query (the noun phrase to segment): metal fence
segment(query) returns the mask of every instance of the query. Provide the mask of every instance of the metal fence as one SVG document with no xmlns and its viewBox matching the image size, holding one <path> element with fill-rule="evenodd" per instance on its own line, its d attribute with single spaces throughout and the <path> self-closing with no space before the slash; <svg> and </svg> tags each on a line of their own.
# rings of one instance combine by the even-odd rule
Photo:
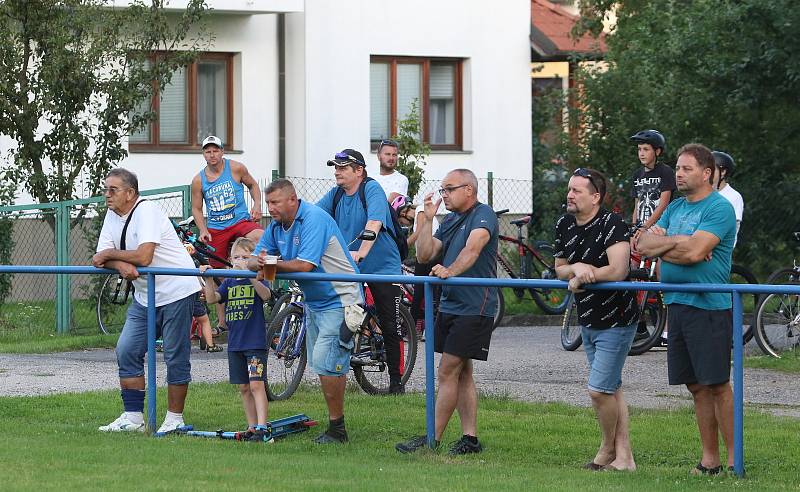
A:
<svg viewBox="0 0 800 492">
<path fill-rule="evenodd" d="M 13 244 L 11 265 L 74 265 L 89 264 L 95 249 L 105 211 L 105 200 L 102 196 L 57 203 L 0 207 L 0 216 L 11 219 Z M 14 275 L 11 282 L 12 287 L 1 309 L 15 315 L 6 317 L 6 324 L 33 322 L 41 326 L 52 326 L 60 333 L 98 333 L 95 311 L 99 277 L 86 275 L 67 275 L 45 276 L 20 273 Z M 182 218 L 191 212 L 189 185 L 143 191 L 142 195 L 158 204 L 170 217 Z"/>
</svg>

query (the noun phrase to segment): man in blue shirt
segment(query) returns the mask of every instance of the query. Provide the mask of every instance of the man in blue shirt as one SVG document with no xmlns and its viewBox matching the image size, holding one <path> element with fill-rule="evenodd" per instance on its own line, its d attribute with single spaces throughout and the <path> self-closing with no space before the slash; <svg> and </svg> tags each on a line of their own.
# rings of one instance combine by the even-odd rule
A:
<svg viewBox="0 0 800 492">
<path fill-rule="evenodd" d="M 458 409 L 463 436 L 450 447 L 449 454 L 454 455 L 482 452 L 477 436 L 477 414 L 478 398 L 473 376 L 472 359 L 487 360 L 494 316 L 497 306 L 497 287 L 443 285 L 435 329 L 435 351 L 442 354 L 438 372 L 439 387 L 436 404 L 435 440 L 440 441 L 454 410 Z M 439 258 L 431 270 L 432 274 L 443 279 L 458 276 L 496 278 L 496 258 L 499 228 L 496 215 L 490 206 L 477 202 L 478 182 L 473 172 L 467 169 L 456 169 L 447 174 L 439 191 L 441 198 L 434 203 L 430 192 L 424 199 L 425 219 L 416 243 L 417 261 L 430 262 Z M 413 453 L 426 444 L 426 436 L 417 436 L 395 446 L 400 453 Z M 450 212 L 441 223 L 435 235 L 431 233 L 433 219 L 442 201 Z"/>
<path fill-rule="evenodd" d="M 358 269 L 347 251 L 346 243 L 334 220 L 317 206 L 298 200 L 294 187 L 289 180 L 279 179 L 271 183 L 265 190 L 269 214 L 273 219 L 263 235 L 247 265 L 253 272 L 264 266 L 266 260 L 258 255 L 263 251 L 271 255 L 280 255 L 282 259 L 277 265 L 277 272 L 358 273 Z M 316 439 L 317 444 L 348 442 L 344 419 L 344 393 L 352 346 L 340 342 L 340 330 L 345 318 L 345 310 L 363 301 L 359 283 L 331 281 L 297 281 L 304 294 L 307 333 L 306 338 L 307 358 L 311 367 L 319 376 L 330 419 L 328 430 Z"/>
<path fill-rule="evenodd" d="M 351 255 L 358 264 L 361 273 L 370 274 L 401 275 L 400 253 L 392 235 L 396 236 L 399 231 L 394 231 L 391 214 L 385 193 L 377 181 L 367 177 L 365 162 L 361 153 L 352 149 L 344 149 L 327 162 L 328 166 L 333 166 L 337 185 L 316 203 L 334 218 L 347 242 L 351 244 Z M 389 393 L 394 394 L 404 393 L 404 389 L 401 380 L 400 338 L 398 334 L 401 293 L 399 285 L 375 282 L 369 282 L 368 286 L 375 304 L 385 343 L 388 370 L 390 378 Z M 364 229 L 374 231 L 378 237 L 373 241 L 360 241 L 356 240 Z"/>
<path fill-rule="evenodd" d="M 718 444 L 718 431 L 722 436 L 727 448 L 728 467 L 733 466 L 733 397 L 729 382 L 730 370 L 730 351 L 732 340 L 731 297 L 729 293 L 706 293 L 669 292 L 665 294 L 665 302 L 668 306 L 668 371 L 670 384 L 685 384 L 693 397 L 703 451 L 701 461 L 692 472 L 698 474 L 717 474 L 722 470 Z M 710 150 L 701 144 L 688 144 L 679 149 L 676 170 L 677 187 L 685 195 L 670 204 L 655 226 L 640 236 L 636 249 L 650 257 L 662 257 L 661 280 L 667 283 L 728 283 L 736 231 L 735 213 L 729 202 L 713 189 L 712 183 L 715 171 L 715 160 Z"/>
</svg>

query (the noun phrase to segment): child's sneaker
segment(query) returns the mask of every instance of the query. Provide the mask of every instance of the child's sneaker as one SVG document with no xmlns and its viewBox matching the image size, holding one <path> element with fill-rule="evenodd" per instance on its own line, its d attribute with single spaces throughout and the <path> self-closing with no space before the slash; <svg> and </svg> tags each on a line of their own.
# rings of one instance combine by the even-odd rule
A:
<svg viewBox="0 0 800 492">
<path fill-rule="evenodd" d="M 248 431 L 244 440 L 250 442 L 257 442 L 274 443 L 274 438 L 269 438 L 265 430 L 257 429 L 253 431 Z"/>
<path fill-rule="evenodd" d="M 137 424 L 129 420 L 125 412 L 114 421 L 107 425 L 101 426 L 97 429 L 102 432 L 144 432 L 145 426 L 143 421 Z"/>
</svg>

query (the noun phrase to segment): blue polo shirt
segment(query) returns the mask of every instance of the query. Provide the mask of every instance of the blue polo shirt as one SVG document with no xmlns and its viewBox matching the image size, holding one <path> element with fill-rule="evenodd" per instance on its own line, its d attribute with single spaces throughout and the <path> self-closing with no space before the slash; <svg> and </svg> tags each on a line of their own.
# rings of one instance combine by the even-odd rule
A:
<svg viewBox="0 0 800 492">
<path fill-rule="evenodd" d="M 366 211 L 357 191 L 351 195 L 344 194 L 338 203 L 335 213 L 332 209 L 334 196 L 339 187 L 334 187 L 318 201 L 317 205 L 334 217 L 345 239 L 347 244 L 355 240 L 364 229 L 367 221 L 373 220 L 380 221 L 386 229 L 390 230 L 394 233 L 391 215 L 387 198 L 382 188 L 377 181 L 370 180 L 365 183 L 364 191 L 367 207 Z M 377 237 L 368 255 L 359 262 L 360 273 L 373 274 L 401 275 L 401 264 L 400 255 L 396 244 L 390 235 L 383 230 Z M 361 241 L 357 240 L 349 247 L 350 251 L 358 251 Z"/>
<path fill-rule="evenodd" d="M 708 283 L 725 284 L 729 282 L 732 254 L 736 236 L 736 221 L 735 214 L 730 202 L 714 190 L 709 196 L 697 202 L 688 202 L 684 196 L 672 202 L 665 210 L 657 225 L 667 230 L 667 235 L 691 235 L 700 230 L 713 234 L 721 240 L 712 251 L 711 261 L 703 261 L 690 265 L 679 265 L 663 260 L 661 266 L 661 281 L 667 283 Z M 722 310 L 731 308 L 731 298 L 729 293 L 708 293 L 666 292 L 664 296 L 666 304 L 684 304 L 707 310 Z"/>
<path fill-rule="evenodd" d="M 317 206 L 300 200 L 295 220 L 289 228 L 285 229 L 279 221 L 272 221 L 266 229 L 253 253 L 255 257 L 263 250 L 272 255 L 279 254 L 284 261 L 296 259 L 314 264 L 313 273 L 330 273 L 351 274 L 358 273 L 358 269 L 346 249 L 346 244 L 339 229 L 331 216 Z M 322 311 L 362 303 L 361 284 L 353 282 L 323 281 L 297 281 L 303 292 L 305 304 L 314 311 Z"/>
</svg>

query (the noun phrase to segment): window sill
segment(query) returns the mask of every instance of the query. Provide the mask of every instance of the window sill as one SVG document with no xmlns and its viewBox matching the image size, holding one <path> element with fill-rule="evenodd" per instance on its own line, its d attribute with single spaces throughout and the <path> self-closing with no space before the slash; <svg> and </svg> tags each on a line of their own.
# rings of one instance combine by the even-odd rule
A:
<svg viewBox="0 0 800 492">
<path fill-rule="evenodd" d="M 146 148 L 142 148 L 128 149 L 129 154 L 202 154 L 202 149 L 199 147 L 195 148 L 175 149 L 153 148 L 148 149 Z M 239 155 L 244 153 L 244 151 L 232 149 L 233 150 L 225 150 L 224 153 L 227 154 Z"/>
<path fill-rule="evenodd" d="M 445 149 L 432 149 L 430 152 L 431 155 L 436 154 L 473 154 L 473 150 L 467 150 Z M 377 155 L 377 149 L 373 149 L 369 152 L 374 155 Z"/>
</svg>

